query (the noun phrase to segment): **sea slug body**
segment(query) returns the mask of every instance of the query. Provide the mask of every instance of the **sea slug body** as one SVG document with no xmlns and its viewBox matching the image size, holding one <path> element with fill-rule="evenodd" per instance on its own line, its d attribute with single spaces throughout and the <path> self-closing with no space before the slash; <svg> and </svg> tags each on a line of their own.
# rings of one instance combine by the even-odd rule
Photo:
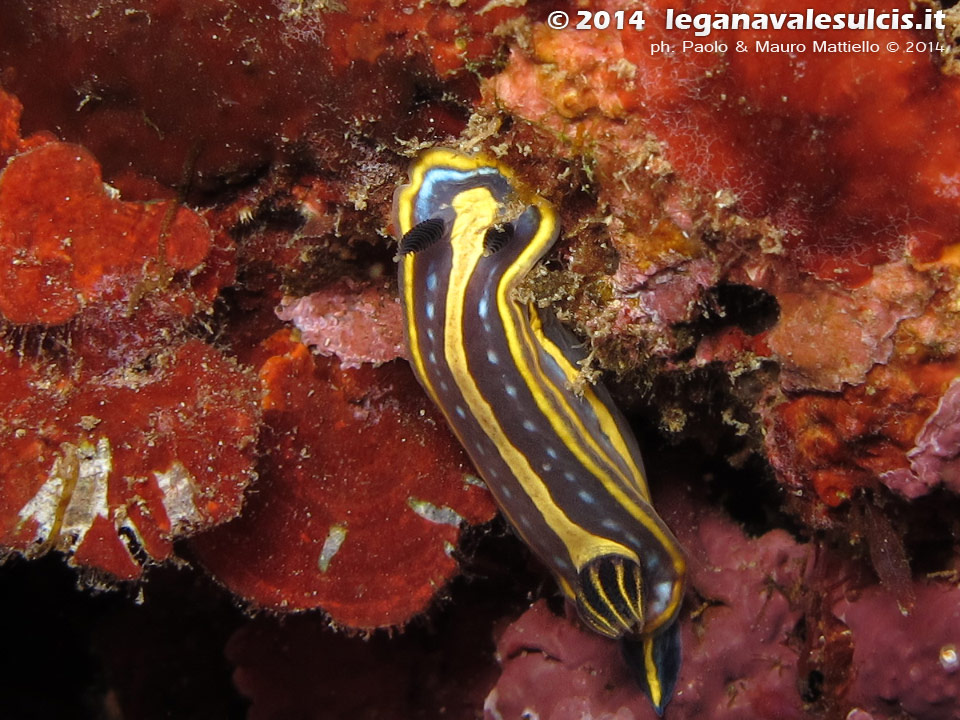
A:
<svg viewBox="0 0 960 720">
<path fill-rule="evenodd" d="M 575 337 L 547 313 L 515 299 L 514 288 L 558 238 L 559 228 L 555 211 L 546 200 L 525 188 L 507 167 L 483 155 L 469 156 L 445 148 L 425 152 L 410 168 L 410 183 L 399 188 L 395 198 L 395 219 L 401 238 L 399 280 L 408 353 L 419 381 L 444 414 L 516 532 L 554 574 L 564 594 L 576 605 L 583 623 L 604 636 L 623 641 L 624 654 L 658 712 L 668 703 L 679 672 L 680 652 L 677 617 L 683 594 L 685 562 L 678 542 L 653 509 L 637 443 L 627 423 L 601 386 L 587 386 L 581 393 L 573 391 L 585 353 Z"/>
</svg>

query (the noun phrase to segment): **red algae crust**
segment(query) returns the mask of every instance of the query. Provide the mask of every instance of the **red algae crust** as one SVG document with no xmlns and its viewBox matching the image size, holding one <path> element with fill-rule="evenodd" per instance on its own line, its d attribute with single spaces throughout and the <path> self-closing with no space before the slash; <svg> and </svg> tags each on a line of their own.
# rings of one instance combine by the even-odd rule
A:
<svg viewBox="0 0 960 720">
<path fill-rule="evenodd" d="M 11 0 L 4 3 L 0 25 L 0 61 L 4 86 L 25 103 L 25 128 L 57 128 L 64 139 L 88 147 L 102 162 L 107 180 L 130 196 L 156 178 L 151 190 L 180 184 L 186 168 L 194 173 L 197 185 L 214 185 L 224 178 L 244 177 L 300 151 L 305 143 L 317 142 L 322 152 L 356 121 L 384 139 L 414 135 L 423 130 L 417 104 L 423 83 L 475 93 L 475 86 L 465 68 L 491 61 L 502 41 L 493 30 L 525 12 L 513 4 L 473 0 L 451 3 L 425 3 L 409 0 L 387 4 L 373 0 L 314 2 L 299 0 L 145 0 L 133 4 L 80 0 L 65 6 Z"/>
<path fill-rule="evenodd" d="M 103 375 L 71 374 L 18 359 L 7 352 L 0 354 L 0 448 L 0 545 L 32 557 L 54 549 L 67 553 L 72 564 L 97 569 L 117 579 L 139 577 L 145 562 L 166 560 L 173 553 L 172 540 L 235 517 L 240 512 L 244 490 L 254 478 L 254 453 L 260 418 L 256 386 L 249 374 L 211 347 L 197 341 L 189 341 L 154 357 L 150 367 L 119 368 Z"/>
<path fill-rule="evenodd" d="M 44 134 L 19 138 L 19 101 L 0 90 L 0 147 L 7 163 L 0 174 L 0 319 L 5 341 L 0 354 L 0 547 L 34 557 L 55 549 L 67 554 L 70 564 L 99 571 L 102 578 L 125 579 L 139 578 L 145 564 L 170 558 L 175 539 L 237 516 L 245 489 L 254 478 L 254 452 L 261 419 L 255 377 L 211 346 L 181 334 L 196 312 L 207 309 L 230 276 L 229 242 L 216 241 L 202 216 L 171 201 L 155 203 L 125 203 L 102 181 L 98 162 L 82 147 L 56 141 Z"/>
<path fill-rule="evenodd" d="M 472 477 L 465 455 L 419 389 L 409 367 L 396 363 L 347 369 L 334 360 L 316 357 L 284 329 L 262 343 L 258 356 L 263 393 L 264 424 L 258 489 L 239 520 L 190 541 L 193 553 L 223 584 L 255 606 L 287 611 L 322 608 L 335 623 L 359 629 L 403 624 L 427 608 L 435 594 L 459 569 L 454 554 L 462 523 L 480 523 L 492 518 L 495 508 L 484 486 Z"/>
<path fill-rule="evenodd" d="M 403 351 L 396 297 L 381 285 L 351 286 L 345 279 L 290 311 L 306 337 L 339 360 L 322 360 L 285 335 L 256 349 L 271 321 L 256 307 L 256 329 L 239 322 L 225 330 L 215 300 L 239 278 L 262 291 L 261 303 L 276 297 L 276 277 L 305 269 L 305 257 L 319 254 L 301 235 L 337 236 L 348 184 L 329 171 L 344 160 L 321 146 L 313 184 L 280 170 L 227 201 L 196 211 L 171 196 L 239 177 L 278 155 L 286 142 L 311 143 L 376 99 L 397 116 L 406 114 L 418 78 L 410 68 L 455 75 L 474 59 L 488 57 L 503 43 L 491 30 L 521 11 L 472 1 L 465 7 L 390 8 L 362 2 L 329 11 L 299 3 L 205 3 L 179 15 L 175 5 L 148 3 L 127 14 L 115 6 L 38 9 L 26 30 L 23 5 L 5 7 L 0 25 L 2 82 L 27 98 L 27 124 L 36 127 L 38 116 L 87 148 L 40 133 L 21 138 L 21 101 L 0 90 L 0 317 L 5 343 L 2 368 L 8 414 L 0 429 L 13 442 L 2 457 L 0 548 L 36 557 L 54 548 L 69 554 L 71 563 L 123 579 L 140 577 L 144 564 L 171 558 L 174 540 L 237 517 L 251 481 L 262 478 L 240 522 L 187 548 L 253 606 L 287 609 L 325 608 L 336 622 L 361 629 L 401 624 L 422 611 L 459 568 L 454 553 L 462 524 L 489 521 L 496 509 L 407 369 L 391 362 Z M 52 35 L 78 50 L 68 65 L 37 80 L 26 43 Z M 315 218 L 291 241 L 292 225 L 271 225 L 291 196 L 301 199 L 294 216 Z M 98 79 L 80 108 L 57 105 L 64 89 L 74 94 L 76 73 Z M 232 347 L 247 368 L 191 336 L 205 332 Z M 164 48 L 175 38 L 182 54 L 158 53 L 148 69 L 141 62 L 161 35 Z M 249 62 L 221 50 L 214 26 L 240 44 Z M 334 86 L 351 88 L 342 108 L 325 101 Z M 276 80 L 276 68 L 308 90 L 301 95 Z M 395 167 L 378 159 L 378 183 L 391 182 Z M 188 75 L 195 84 L 175 104 L 168 101 Z M 330 277 L 355 257 L 345 246 Z M 313 56 L 320 72 L 296 73 Z M 247 113 L 259 100 L 277 112 Z M 397 77 L 393 87 L 373 88 L 382 77 Z M 367 190 L 354 188 L 357 209 Z M 402 132 L 386 116 L 391 135 Z"/>
<path fill-rule="evenodd" d="M 387 222 L 386 186 L 401 172 L 384 148 L 411 147 L 461 130 L 468 110 L 512 116 L 495 148 L 558 207 L 566 233 L 557 254 L 575 281 L 553 297 L 610 369 L 647 376 L 719 371 L 734 384 L 754 372 L 761 386 L 742 399 L 753 426 L 729 420 L 769 461 L 801 528 L 832 526 L 843 547 L 774 530 L 755 537 L 689 492 L 657 503 L 691 557 L 690 591 L 681 617 L 685 662 L 668 718 L 952 718 L 958 701 L 956 583 L 912 580 L 903 546 L 898 593 L 847 567 L 846 546 L 861 529 L 841 508 L 890 491 L 913 501 L 939 487 L 959 493 L 960 261 L 960 79 L 930 53 L 651 53 L 650 43 L 697 38 L 660 30 L 669 0 L 646 1 L 646 32 L 554 31 L 534 22 L 548 11 L 538 3 L 474 1 L 428 3 L 175 2 L 34 4 L 13 0 L 0 13 L 0 80 L 26 103 L 0 90 L 0 313 L 7 342 L 0 352 L 0 548 L 32 557 L 60 550 L 71 564 L 129 580 L 181 549 L 251 608 L 283 613 L 319 609 L 278 630 L 264 617 L 237 633 L 229 648 L 238 688 L 255 702 L 250 717 L 317 712 L 329 700 L 344 717 L 410 712 L 424 651 L 408 638 L 400 660 L 385 632 L 365 647 L 320 626 L 361 629 L 403 626 L 428 609 L 456 572 L 462 528 L 494 517 L 492 501 L 403 361 L 395 296 L 382 284 L 332 281 L 365 263 L 355 244 Z M 501 678 L 485 700 L 487 718 L 654 718 L 614 645 L 553 614 L 541 600 L 500 635 Z M 779 314 L 760 330 L 731 325 L 697 335 L 719 287 L 742 286 L 773 300 Z M 803 12 L 810 0 L 704 0 L 696 12 Z M 794 32 L 793 41 L 930 40 L 932 33 Z M 214 332 L 242 361 L 189 335 L 227 286 L 228 317 L 210 314 Z M 171 199 L 187 180 L 202 191 L 224 191 L 200 212 Z M 297 328 L 278 330 L 273 308 L 291 279 L 320 291 L 283 304 L 278 316 Z M 715 32 L 713 39 L 733 46 L 783 38 L 752 30 Z M 480 107 L 474 73 L 490 64 L 508 36 L 514 40 L 504 66 L 482 83 Z M 477 703 L 479 684 L 438 691 L 430 684 L 424 706 L 437 696 Z M 445 651 L 483 640 L 461 616 Z M 55 126 L 67 142 L 18 131 L 22 113 L 30 130 Z M 597 0 L 590 9 L 634 10 L 626 0 Z M 839 0 L 828 11 L 860 10 L 864 2 Z M 374 693 L 353 685 L 360 674 L 375 678 Z M 679 413 L 696 411 L 693 398 L 678 398 Z M 895 602 L 912 598 L 909 616 Z M 908 6 L 883 0 L 874 9 Z"/>
<path fill-rule="evenodd" d="M 10 323 L 56 325 L 72 320 L 85 306 L 99 301 L 125 299 L 142 275 L 195 269 L 206 257 L 212 241 L 210 230 L 199 215 L 170 201 L 148 204 L 123 202 L 115 198 L 103 183 L 98 165 L 88 151 L 76 145 L 52 142 L 14 156 L 0 175 L 0 300 L 0 312 Z"/>
</svg>

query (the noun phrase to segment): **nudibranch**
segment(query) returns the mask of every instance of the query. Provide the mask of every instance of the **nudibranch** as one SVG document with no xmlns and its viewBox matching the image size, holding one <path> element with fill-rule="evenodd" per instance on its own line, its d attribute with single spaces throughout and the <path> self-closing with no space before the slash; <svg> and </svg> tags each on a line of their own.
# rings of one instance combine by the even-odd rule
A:
<svg viewBox="0 0 960 720">
<path fill-rule="evenodd" d="M 515 287 L 554 243 L 559 233 L 558 217 L 549 202 L 523 186 L 510 170 L 492 158 L 436 148 L 423 154 L 410 168 L 410 183 L 399 188 L 395 197 L 395 223 L 400 235 L 399 281 L 409 357 L 420 383 L 445 416 L 515 531 L 555 576 L 564 595 L 575 604 L 584 623 L 600 634 L 623 642 L 624 654 L 659 714 L 670 699 L 679 672 L 680 646 L 677 618 L 683 594 L 685 561 L 678 542 L 652 507 L 639 449 L 630 427 L 602 386 L 577 383 L 584 346 L 550 314 L 515 298 Z"/>
</svg>

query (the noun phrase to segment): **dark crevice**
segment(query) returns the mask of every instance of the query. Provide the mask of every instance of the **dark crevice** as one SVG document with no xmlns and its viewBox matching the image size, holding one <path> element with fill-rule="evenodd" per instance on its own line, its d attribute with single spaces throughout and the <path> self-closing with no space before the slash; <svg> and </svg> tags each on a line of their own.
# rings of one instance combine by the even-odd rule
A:
<svg viewBox="0 0 960 720">
<path fill-rule="evenodd" d="M 702 304 L 705 309 L 702 319 L 694 324 L 703 336 L 727 327 L 736 326 L 749 335 L 755 335 L 768 330 L 776 324 L 780 315 L 779 304 L 773 295 L 763 290 L 745 284 L 722 284 L 709 289 Z"/>
</svg>

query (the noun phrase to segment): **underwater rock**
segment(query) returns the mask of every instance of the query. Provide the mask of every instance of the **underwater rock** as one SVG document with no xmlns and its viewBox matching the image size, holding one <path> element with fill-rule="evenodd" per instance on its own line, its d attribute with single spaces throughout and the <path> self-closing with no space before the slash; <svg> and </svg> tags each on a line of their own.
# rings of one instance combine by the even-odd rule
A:
<svg viewBox="0 0 960 720">
<path fill-rule="evenodd" d="M 694 559 L 684 616 L 685 665 L 668 718 L 947 717 L 958 701 L 953 657 L 956 591 L 943 580 L 957 561 L 956 539 L 944 528 L 929 558 L 911 536 L 958 492 L 955 420 L 960 372 L 960 133 L 956 51 L 908 53 L 760 53 L 754 44 L 785 39 L 767 31 L 715 31 L 711 41 L 748 44 L 754 52 L 650 53 L 653 42 L 702 41 L 691 33 L 661 30 L 668 0 L 648 0 L 645 32 L 552 31 L 540 22 L 553 6 L 509 1 L 421 2 L 173 2 L 37 4 L 11 0 L 0 9 L 0 82 L 25 103 L 0 90 L 0 381 L 0 545 L 14 556 L 64 550 L 72 564 L 122 578 L 140 577 L 144 565 L 173 557 L 173 541 L 240 515 L 238 520 L 177 545 L 253 608 L 324 611 L 288 623 L 259 619 L 230 643 L 239 687 L 264 717 L 278 708 L 322 712 L 303 703 L 337 701 L 345 717 L 361 717 L 361 706 L 407 717 L 436 717 L 435 696 L 452 715 L 474 716 L 493 678 L 465 671 L 451 682 L 429 643 L 378 634 L 370 645 L 323 630 L 405 625 L 428 609 L 459 569 L 460 520 L 479 524 L 496 513 L 443 424 L 396 355 L 389 294 L 377 287 L 395 247 L 384 238 L 392 193 L 406 157 L 427 144 L 453 144 L 473 111 L 480 113 L 460 141 L 498 155 L 559 209 L 565 236 L 522 292 L 588 337 L 599 366 L 624 374 L 617 400 L 659 407 L 668 386 L 674 438 L 694 442 L 697 419 L 709 426 L 707 441 L 725 449 L 727 436 L 745 437 L 732 463 L 755 451 L 768 460 L 779 485 L 769 498 L 755 468 L 737 490 L 768 523 L 753 538 L 718 510 L 697 510 L 699 499 L 666 497 L 659 507 Z M 504 671 L 487 701 L 487 714 L 654 716 L 611 644 L 554 615 L 540 602 L 501 637 Z M 808 568 L 856 563 L 873 550 L 861 504 L 881 499 L 872 510 L 877 542 L 895 548 L 877 586 L 865 559 L 856 578 Z M 932 31 L 792 32 L 790 42 L 931 41 Z M 283 316 L 344 361 L 314 357 L 273 314 L 284 294 L 305 296 Z M 446 658 L 489 641 L 466 622 L 442 628 Z M 802 0 L 742 0 L 738 12 L 805 11 Z M 750 289 L 743 307 L 719 301 L 730 287 Z M 427 666 L 430 698 L 415 697 L 417 669 Z M 726 0 L 703 0 L 696 12 L 729 12 Z M 715 509 L 729 491 L 712 485 L 704 493 Z M 334 680 L 323 686 L 297 669 L 308 666 Z M 839 0 L 829 12 L 859 9 L 862 2 Z M 804 543 L 770 525 L 793 523 Z M 609 0 L 604 10 L 633 9 L 625 0 Z M 103 237 L 127 239 L 96 253 Z M 895 602 L 912 596 L 909 617 Z M 885 0 L 874 9 L 907 8 Z"/>
<path fill-rule="evenodd" d="M 334 155 L 350 163 L 352 144 L 338 139 L 359 129 L 385 140 L 430 132 L 460 131 L 464 120 L 448 103 L 423 100 L 447 90 L 465 94 L 476 93 L 473 77 L 463 69 L 490 62 L 503 41 L 493 29 L 524 12 L 512 3 L 490 3 L 485 0 L 426 5 L 410 0 L 388 6 L 369 0 L 323 3 L 289 0 L 279 2 L 210 0 L 195 2 L 146 0 L 131 7 L 81 0 L 65 8 L 14 0 L 0 8 L 0 68 L 4 69 L 3 87 L 17 94 L 25 105 L 24 128 L 56 128 L 62 139 L 85 146 L 102 162 L 107 180 L 131 199 L 155 198 L 154 178 L 160 186 L 175 187 L 187 180 L 201 188 L 252 176 L 271 163 L 296 156 L 305 145 L 316 144 L 319 155 Z"/>
<path fill-rule="evenodd" d="M 247 720 L 268 720 L 272 718 L 313 718 L 329 720 L 374 720 L 380 718 L 476 720 L 486 691 L 497 676 L 490 630 L 490 609 L 467 601 L 449 609 L 426 626 L 409 627 L 402 633 L 377 632 L 367 637 L 334 632 L 317 613 L 291 616 L 282 621 L 262 616 L 246 624 L 233 635 L 226 647 L 226 656 L 235 666 L 234 678 L 237 688 L 249 701 Z"/>
<path fill-rule="evenodd" d="M 526 45 L 513 46 L 506 68 L 483 84 L 487 107 L 507 110 L 539 129 L 544 159 L 564 158 L 585 169 L 583 184 L 593 203 L 546 177 L 541 187 L 556 202 L 572 240 L 564 250 L 569 279 L 558 298 L 565 315 L 587 334 L 600 365 L 615 371 L 659 375 L 671 389 L 682 385 L 711 362 L 730 376 L 729 402 L 754 419 L 730 425 L 770 457 L 780 481 L 796 494 L 793 507 L 804 523 L 830 525 L 829 512 L 882 475 L 899 488 L 911 480 L 902 474 L 920 430 L 957 374 L 956 243 L 960 233 L 960 202 L 956 169 L 960 140 L 955 119 L 960 111 L 960 80 L 943 69 L 936 53 L 811 52 L 814 43 L 926 41 L 937 38 L 932 31 L 887 30 L 790 31 L 789 42 L 806 44 L 807 52 L 766 52 L 763 44 L 786 42 L 776 31 L 714 29 L 707 40 L 690 30 L 664 30 L 667 1 L 645 5 L 645 32 L 557 31 L 534 25 Z M 778 313 L 761 335 L 729 329 L 756 323 L 754 316 L 727 317 L 721 333 L 703 319 L 725 317 L 728 309 L 716 306 L 716 289 L 732 283 L 750 287 L 772 299 Z M 737 12 L 803 12 L 804 3 L 754 0 L 737 4 Z M 675 433 L 693 425 L 676 419 L 704 412 L 695 396 L 674 401 Z M 582 264 L 590 246 L 616 250 L 612 266 Z M 744 51 L 678 51 L 683 42 L 708 42 Z M 728 3 L 713 0 L 697 5 L 697 13 L 729 12 Z M 860 9 L 850 0 L 831 7 L 831 13 Z M 763 369 L 754 383 L 740 383 L 742 376 Z M 605 9 L 626 9 L 626 3 L 612 2 Z M 876 11 L 900 6 L 886 1 Z"/>
</svg>

